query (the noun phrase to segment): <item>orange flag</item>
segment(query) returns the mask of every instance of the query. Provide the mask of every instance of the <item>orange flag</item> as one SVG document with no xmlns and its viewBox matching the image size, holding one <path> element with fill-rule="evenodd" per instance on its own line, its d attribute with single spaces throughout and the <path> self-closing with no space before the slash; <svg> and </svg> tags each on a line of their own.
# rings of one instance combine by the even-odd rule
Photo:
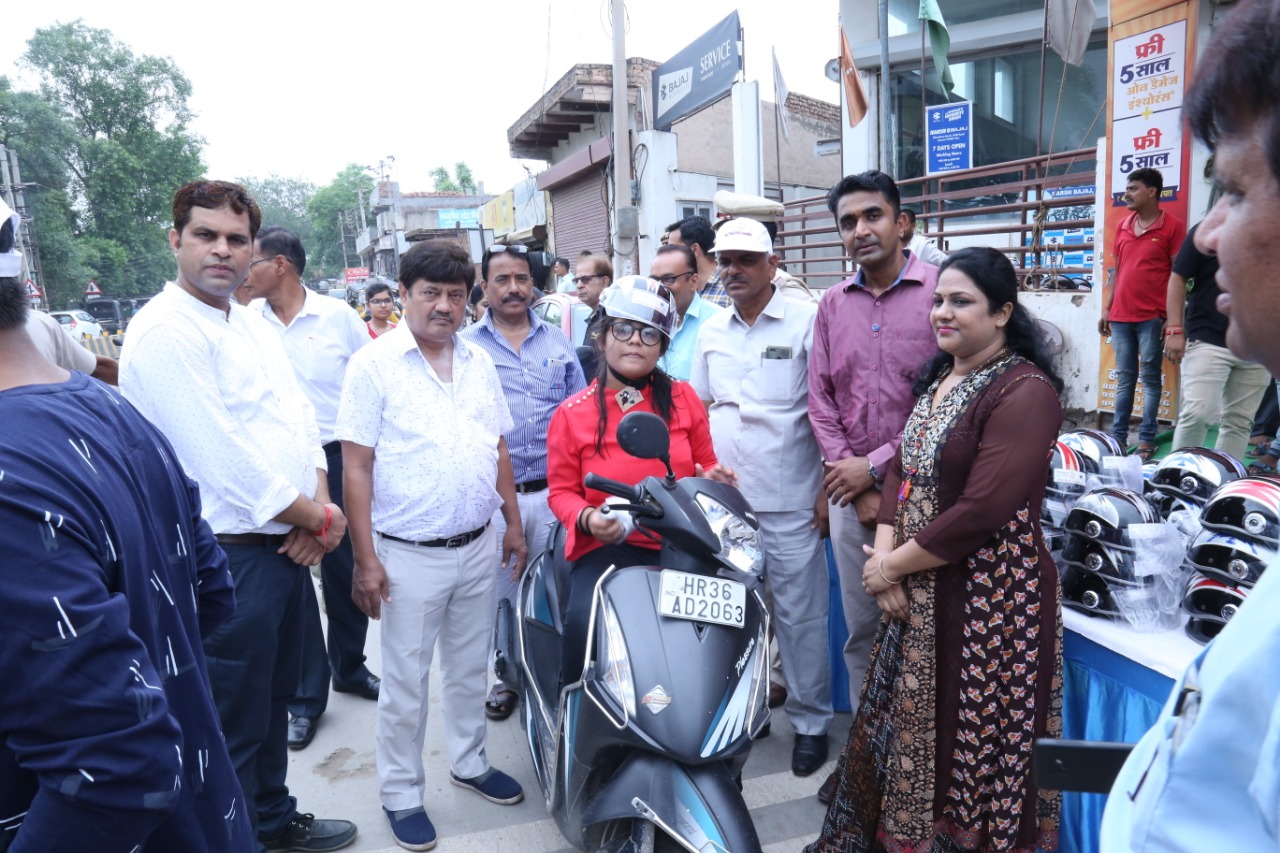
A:
<svg viewBox="0 0 1280 853">
<path fill-rule="evenodd" d="M 846 34 L 842 26 L 840 26 L 840 65 L 850 127 L 856 127 L 868 111 L 867 101 Z"/>
</svg>

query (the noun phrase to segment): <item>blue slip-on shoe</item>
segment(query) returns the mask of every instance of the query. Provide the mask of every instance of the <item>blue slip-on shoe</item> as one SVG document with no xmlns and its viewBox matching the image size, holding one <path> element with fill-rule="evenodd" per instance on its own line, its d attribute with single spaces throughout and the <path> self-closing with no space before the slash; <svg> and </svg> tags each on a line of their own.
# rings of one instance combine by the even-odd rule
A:
<svg viewBox="0 0 1280 853">
<path fill-rule="evenodd" d="M 524 797 L 521 785 L 508 775 L 491 767 L 488 771 L 477 777 L 470 779 L 461 779 L 451 771 L 450 776 L 451 783 L 455 786 L 472 790 L 491 802 L 504 805 L 519 803 Z"/>
<path fill-rule="evenodd" d="M 384 812 L 387 818 L 396 843 L 403 848 L 413 851 L 424 851 L 434 849 L 437 843 L 436 831 L 424 808 L 420 807 L 394 811 L 387 810 L 384 806 Z"/>
</svg>

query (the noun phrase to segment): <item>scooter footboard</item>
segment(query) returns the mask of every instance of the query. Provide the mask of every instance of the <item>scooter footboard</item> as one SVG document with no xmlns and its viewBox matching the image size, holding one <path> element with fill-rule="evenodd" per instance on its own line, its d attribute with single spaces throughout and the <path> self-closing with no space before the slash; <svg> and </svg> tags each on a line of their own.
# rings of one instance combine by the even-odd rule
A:
<svg viewBox="0 0 1280 853">
<path fill-rule="evenodd" d="M 695 850 L 734 853 L 760 853 L 761 847 L 749 812 L 727 766 L 720 762 L 699 766 L 685 766 L 653 753 L 635 752 L 591 801 L 583 816 L 583 824 L 590 825 L 601 821 L 638 818 L 651 820 L 663 831 Z"/>
</svg>

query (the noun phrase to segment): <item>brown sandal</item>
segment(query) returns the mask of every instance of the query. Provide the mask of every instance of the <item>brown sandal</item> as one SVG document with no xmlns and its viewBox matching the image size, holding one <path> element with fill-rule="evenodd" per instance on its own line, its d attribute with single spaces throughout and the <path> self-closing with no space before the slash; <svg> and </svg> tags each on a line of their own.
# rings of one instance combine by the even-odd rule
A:
<svg viewBox="0 0 1280 853">
<path fill-rule="evenodd" d="M 491 720 L 501 721 L 510 717 L 516 707 L 519 698 L 517 693 L 504 687 L 495 687 L 485 704 L 486 717 Z"/>
<path fill-rule="evenodd" d="M 1152 457 L 1158 449 L 1156 446 L 1139 444 L 1132 454 L 1138 456 L 1144 464 L 1150 461 Z"/>
</svg>

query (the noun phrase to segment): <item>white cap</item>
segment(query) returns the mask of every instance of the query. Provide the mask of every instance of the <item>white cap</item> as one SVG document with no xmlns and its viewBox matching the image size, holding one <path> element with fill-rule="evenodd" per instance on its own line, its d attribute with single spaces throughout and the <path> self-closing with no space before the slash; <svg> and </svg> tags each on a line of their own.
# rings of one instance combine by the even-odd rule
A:
<svg viewBox="0 0 1280 853">
<path fill-rule="evenodd" d="M 0 197 L 0 227 L 10 220 L 13 224 L 14 248 L 7 252 L 0 254 L 0 277 L 16 277 L 21 274 L 22 260 L 22 255 L 19 249 L 19 236 L 20 220 L 18 215 Z"/>
<path fill-rule="evenodd" d="M 726 221 L 717 232 L 712 252 L 731 251 L 740 251 L 769 254 L 773 252 L 773 246 L 768 231 L 761 223 L 751 219 L 735 218 Z"/>
</svg>

